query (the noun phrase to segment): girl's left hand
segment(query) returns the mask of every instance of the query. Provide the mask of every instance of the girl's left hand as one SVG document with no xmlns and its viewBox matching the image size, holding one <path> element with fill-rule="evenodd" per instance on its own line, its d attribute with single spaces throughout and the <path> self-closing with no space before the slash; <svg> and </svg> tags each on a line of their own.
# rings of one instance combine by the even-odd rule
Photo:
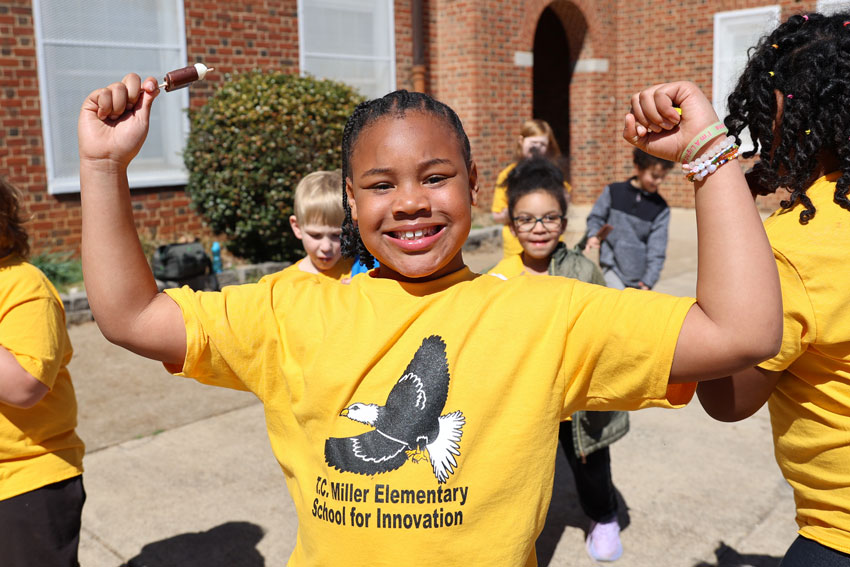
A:
<svg viewBox="0 0 850 567">
<path fill-rule="evenodd" d="M 708 99 L 693 82 L 674 82 L 652 86 L 632 96 L 630 112 L 626 115 L 623 136 L 627 141 L 644 151 L 657 157 L 677 162 L 688 144 L 704 129 L 718 121 L 717 115 Z M 676 106 L 681 109 L 681 117 L 676 110 Z"/>
</svg>

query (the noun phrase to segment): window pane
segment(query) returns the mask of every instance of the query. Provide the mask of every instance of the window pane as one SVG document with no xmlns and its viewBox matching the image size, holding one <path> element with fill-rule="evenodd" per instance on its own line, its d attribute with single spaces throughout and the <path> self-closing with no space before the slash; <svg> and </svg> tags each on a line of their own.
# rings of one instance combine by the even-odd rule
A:
<svg viewBox="0 0 850 567">
<path fill-rule="evenodd" d="M 394 33 L 391 3 L 387 0 L 302 0 L 299 5 L 300 40 L 302 72 L 321 78 L 329 78 L 342 81 L 356 88 L 363 94 L 371 97 L 380 96 L 394 89 Z"/>
<path fill-rule="evenodd" d="M 840 12 L 850 12 L 850 0 L 819 0 L 817 3 L 817 11 L 823 14 L 828 15 L 836 14 Z"/>
<path fill-rule="evenodd" d="M 762 8 L 715 14 L 714 40 L 713 106 L 722 120 L 728 113 L 727 100 L 748 60 L 748 50 L 757 44 L 760 38 L 774 29 L 779 24 L 779 6 L 770 6 Z M 741 133 L 743 150 L 752 149 L 752 144 L 748 130 Z"/>
<path fill-rule="evenodd" d="M 40 48 L 39 85 L 42 97 L 43 126 L 50 177 L 48 183 L 50 192 L 77 191 L 79 171 L 76 127 L 81 101 L 94 89 L 118 80 L 129 72 L 162 78 L 167 71 L 185 66 L 185 49 L 182 45 L 183 31 L 179 28 L 178 9 L 182 10 L 181 0 L 142 0 L 124 5 L 119 11 L 103 0 L 69 1 L 61 0 L 40 0 L 34 4 L 39 15 L 36 33 Z M 189 98 L 184 90 L 176 93 L 161 93 L 153 107 L 148 140 L 130 166 L 129 173 L 131 187 L 183 182 L 186 177 L 181 155 L 187 132 L 186 108 Z"/>
<path fill-rule="evenodd" d="M 178 3 L 173 0 L 134 0 L 130 2 L 122 2 L 119 7 L 113 0 L 39 0 L 40 15 L 42 27 L 42 39 L 48 42 L 57 40 L 107 42 L 146 44 L 176 43 L 178 32 L 177 28 L 180 18 L 177 11 Z"/>
<path fill-rule="evenodd" d="M 392 89 L 387 87 L 390 81 L 390 63 L 386 61 L 362 61 L 347 59 L 343 60 L 337 59 L 305 56 L 305 66 L 310 70 L 310 74 L 314 74 L 319 77 L 330 78 L 341 81 L 356 88 L 362 94 L 370 98 L 381 97 Z"/>
<path fill-rule="evenodd" d="M 144 77 L 151 75 L 158 77 L 166 70 L 181 66 L 179 50 L 166 51 L 130 49 L 108 49 L 88 47 L 68 47 L 46 46 L 44 51 L 47 80 L 42 90 L 46 91 L 49 102 L 48 109 L 48 124 L 52 131 L 51 142 L 54 164 L 54 174 L 58 177 L 77 175 L 79 158 L 76 141 L 76 127 L 81 101 L 95 88 L 109 84 L 132 70 Z M 173 165 L 180 165 L 174 158 L 174 144 L 168 144 L 163 137 L 165 133 L 159 119 L 152 119 L 151 133 L 156 142 L 146 143 L 134 163 L 155 160 Z M 162 118 L 166 118 L 171 128 L 176 126 L 178 134 L 182 136 L 182 97 L 163 94 L 155 100 L 154 111 Z"/>
<path fill-rule="evenodd" d="M 381 56 L 389 56 L 390 47 L 387 26 L 386 2 L 380 0 L 376 2 L 338 2 L 334 3 L 310 1 L 305 3 L 303 18 L 304 41 L 303 46 L 308 53 L 346 53 L 352 55 Z"/>
</svg>

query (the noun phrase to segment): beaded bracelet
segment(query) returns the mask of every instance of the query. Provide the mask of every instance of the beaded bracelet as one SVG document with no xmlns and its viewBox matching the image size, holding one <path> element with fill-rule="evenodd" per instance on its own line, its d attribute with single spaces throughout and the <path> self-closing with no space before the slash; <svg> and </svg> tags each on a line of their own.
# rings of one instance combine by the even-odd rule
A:
<svg viewBox="0 0 850 567">
<path fill-rule="evenodd" d="M 724 164 L 738 157 L 738 147 L 733 136 L 728 136 L 718 149 L 687 164 L 682 164 L 682 168 L 686 173 L 686 179 L 691 182 L 700 181 L 715 171 Z"/>
<path fill-rule="evenodd" d="M 722 122 L 716 122 L 702 131 L 693 138 L 680 156 L 680 162 L 684 164 L 690 161 L 694 157 L 701 147 L 713 140 L 719 136 L 727 134 L 728 130 Z"/>
</svg>

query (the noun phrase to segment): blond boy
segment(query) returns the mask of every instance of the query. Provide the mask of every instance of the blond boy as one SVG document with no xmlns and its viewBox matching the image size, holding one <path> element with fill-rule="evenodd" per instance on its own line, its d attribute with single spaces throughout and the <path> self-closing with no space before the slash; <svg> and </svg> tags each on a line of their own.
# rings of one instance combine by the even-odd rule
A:
<svg viewBox="0 0 850 567">
<path fill-rule="evenodd" d="M 311 273 L 321 274 L 339 280 L 350 279 L 352 262 L 350 259 L 342 259 L 340 241 L 341 227 L 344 216 L 341 193 L 342 182 L 340 171 L 316 171 L 305 176 L 296 187 L 294 199 L 294 213 L 289 219 L 294 235 L 302 242 L 307 256 L 289 268 Z"/>
</svg>

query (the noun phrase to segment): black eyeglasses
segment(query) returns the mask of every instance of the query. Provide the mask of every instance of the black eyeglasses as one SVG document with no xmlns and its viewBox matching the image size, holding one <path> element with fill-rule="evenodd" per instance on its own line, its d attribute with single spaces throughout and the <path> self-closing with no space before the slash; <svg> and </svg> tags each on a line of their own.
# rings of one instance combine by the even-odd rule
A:
<svg viewBox="0 0 850 567">
<path fill-rule="evenodd" d="M 511 219 L 514 224 L 515 229 L 519 232 L 531 232 L 539 221 L 545 229 L 551 231 L 560 230 L 563 221 L 566 217 L 562 215 L 548 214 L 538 218 L 527 215 L 520 215 Z"/>
</svg>

